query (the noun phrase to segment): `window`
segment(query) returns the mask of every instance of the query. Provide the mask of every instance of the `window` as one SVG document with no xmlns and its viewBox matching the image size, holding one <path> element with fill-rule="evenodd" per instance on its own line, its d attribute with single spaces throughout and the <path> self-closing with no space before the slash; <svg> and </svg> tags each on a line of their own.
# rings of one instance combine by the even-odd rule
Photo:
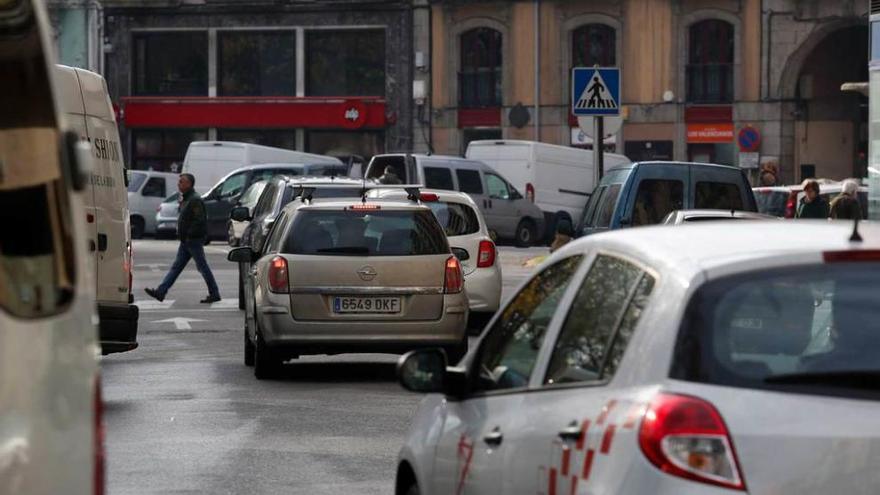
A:
<svg viewBox="0 0 880 495">
<path fill-rule="evenodd" d="M 134 147 L 133 154 L 133 168 L 143 170 L 151 170 L 177 173 L 181 171 L 184 158 L 190 142 L 195 141 L 203 141 L 207 139 L 207 132 L 203 130 L 132 130 Z"/>
<path fill-rule="evenodd" d="M 581 255 L 564 259 L 549 267 L 533 278 L 529 282 L 504 309 L 501 315 L 484 338 L 473 368 L 477 380 L 473 387 L 474 391 L 489 391 L 525 387 L 528 383 L 544 338 L 558 305 L 581 261 Z"/>
<path fill-rule="evenodd" d="M 137 96 L 208 96 L 208 37 L 205 31 L 189 32 L 138 33 L 134 35 L 134 59 L 133 94 Z"/>
<path fill-rule="evenodd" d="M 600 24 L 589 24 L 580 27 L 572 32 L 572 61 L 573 67 L 592 67 L 596 65 L 604 67 L 616 66 L 616 32 L 611 26 Z"/>
<path fill-rule="evenodd" d="M 441 202 L 426 203 L 431 209 L 441 226 L 444 230 L 447 237 L 466 235 L 475 233 L 479 231 L 480 227 L 479 221 L 473 209 L 465 204 Z"/>
<path fill-rule="evenodd" d="M 599 201 L 597 209 L 597 214 L 593 226 L 599 228 L 609 228 L 611 223 L 621 188 L 621 184 L 612 184 L 604 190 L 603 194 Z"/>
<path fill-rule="evenodd" d="M 308 96 L 385 96 L 385 30 L 317 30 L 306 32 L 307 76 L 307 85 L 306 92 Z"/>
<path fill-rule="evenodd" d="M 294 129 L 287 130 L 249 129 L 218 129 L 218 140 L 241 142 L 292 150 L 296 150 L 296 134 Z"/>
<path fill-rule="evenodd" d="M 220 185 L 217 194 L 216 192 L 217 198 L 231 198 L 241 194 L 244 188 L 247 178 L 245 173 L 239 173 L 229 177 Z"/>
<path fill-rule="evenodd" d="M 218 32 L 218 59 L 219 85 L 218 92 L 220 96 L 296 96 L 295 32 L 287 31 L 263 32 L 236 32 Z"/>
<path fill-rule="evenodd" d="M 273 181 L 268 183 L 260 194 L 253 212 L 253 218 L 255 219 L 259 216 L 265 215 L 271 211 L 277 190 L 277 184 Z"/>
<path fill-rule="evenodd" d="M 486 180 L 489 197 L 493 199 L 510 199 L 510 193 L 506 182 L 500 177 L 494 174 L 489 173 L 485 173 Z"/>
<path fill-rule="evenodd" d="M 450 169 L 446 168 L 432 167 L 424 167 L 425 183 L 427 188 L 447 190 L 454 190 L 454 186 Z"/>
<path fill-rule="evenodd" d="M 252 208 L 256 205 L 260 197 L 268 182 L 264 180 L 261 180 L 253 183 L 251 185 L 242 196 L 239 201 L 240 205 L 245 207 Z"/>
<path fill-rule="evenodd" d="M 166 182 L 164 177 L 152 177 L 147 182 L 142 191 L 142 195 L 146 197 L 153 197 L 166 198 Z"/>
<path fill-rule="evenodd" d="M 264 245 L 263 253 L 278 253 L 284 237 L 284 233 L 287 229 L 291 217 L 282 213 L 280 217 L 273 224 L 270 230 L 266 241 Z"/>
<path fill-rule="evenodd" d="M 737 184 L 713 182 L 697 182 L 695 189 L 695 209 L 702 209 L 743 210 L 743 204 L 740 190 Z"/>
<path fill-rule="evenodd" d="M 628 327 L 618 342 L 621 356 L 643 307 L 646 290 L 642 287 L 642 296 L 634 309 L 627 308 L 640 286 L 643 272 L 633 264 L 613 256 L 599 255 L 591 267 L 572 304 L 553 351 L 545 380 L 545 384 L 555 384 L 598 380 L 613 374 L 608 359 L 616 331 L 624 323 Z M 648 294 L 652 285 L 648 285 Z"/>
<path fill-rule="evenodd" d="M 734 29 L 731 24 L 720 20 L 706 20 L 692 25 L 689 29 L 689 56 L 687 68 L 687 101 L 693 103 L 729 103 L 733 101 L 734 37 Z"/>
<path fill-rule="evenodd" d="M 475 170 L 469 170 L 457 169 L 456 173 L 459 185 L 459 191 L 468 194 L 475 194 L 479 195 L 483 194 L 483 188 L 480 173 Z"/>
<path fill-rule="evenodd" d="M 683 182 L 675 180 L 655 179 L 646 179 L 639 183 L 632 219 L 632 226 L 659 224 L 671 211 L 683 209 L 684 205 L 683 190 Z"/>
<path fill-rule="evenodd" d="M 144 173 L 130 172 L 129 183 L 128 188 L 128 192 L 137 192 L 146 180 L 147 174 Z"/>
<path fill-rule="evenodd" d="M 460 53 L 459 92 L 459 106 L 465 108 L 488 107 L 501 107 L 502 83 L 502 33 L 490 28 L 483 27 L 470 30 L 462 34 L 460 39 L 461 49 Z"/>
</svg>

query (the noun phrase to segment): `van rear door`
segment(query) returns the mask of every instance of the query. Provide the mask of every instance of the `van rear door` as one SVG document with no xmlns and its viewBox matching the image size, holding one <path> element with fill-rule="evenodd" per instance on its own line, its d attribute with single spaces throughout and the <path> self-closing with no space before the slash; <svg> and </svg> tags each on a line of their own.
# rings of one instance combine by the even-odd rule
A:
<svg viewBox="0 0 880 495">
<path fill-rule="evenodd" d="M 741 170 L 730 167 L 708 166 L 695 164 L 690 166 L 691 170 L 690 174 L 691 188 L 692 194 L 688 196 L 692 202 L 688 208 L 748 211 L 757 212 L 757 204 L 752 190 L 744 174 Z"/>
<path fill-rule="evenodd" d="M 627 190 L 621 215 L 613 220 L 611 228 L 634 226 L 657 225 L 671 211 L 689 208 L 691 193 L 690 168 L 687 164 L 677 163 L 639 163 L 635 170 L 635 174 Z"/>
</svg>

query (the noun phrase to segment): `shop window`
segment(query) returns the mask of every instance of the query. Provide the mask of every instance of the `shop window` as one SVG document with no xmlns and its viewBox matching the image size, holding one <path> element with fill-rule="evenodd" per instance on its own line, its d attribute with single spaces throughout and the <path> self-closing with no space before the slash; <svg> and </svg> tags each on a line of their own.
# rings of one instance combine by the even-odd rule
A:
<svg viewBox="0 0 880 495">
<path fill-rule="evenodd" d="M 613 27 L 603 24 L 589 24 L 580 27 L 572 32 L 572 61 L 573 67 L 592 67 L 596 65 L 607 67 L 616 66 L 616 33 Z"/>
<path fill-rule="evenodd" d="M 218 48 L 219 96 L 296 96 L 295 33 L 287 31 L 259 32 L 236 31 L 218 33 Z"/>
<path fill-rule="evenodd" d="M 356 161 L 363 163 L 369 162 L 371 157 L 385 152 L 384 141 L 384 133 L 380 131 L 319 131 L 306 131 L 306 151 L 311 153 L 322 154 L 337 157 L 348 163 Z"/>
<path fill-rule="evenodd" d="M 140 33 L 134 35 L 134 56 L 133 93 L 137 96 L 206 96 L 208 92 L 208 41 L 206 32 L 174 32 Z"/>
<path fill-rule="evenodd" d="M 501 106 L 502 92 L 502 33 L 490 28 L 482 27 L 467 31 L 461 35 L 461 42 L 459 82 L 459 106 L 463 108 L 496 107 Z"/>
<path fill-rule="evenodd" d="M 218 140 L 225 141 L 240 142 L 273 147 L 292 150 L 296 150 L 296 141 L 295 130 L 276 130 L 254 129 L 218 129 Z"/>
<path fill-rule="evenodd" d="M 689 29 L 689 53 L 687 70 L 687 101 L 693 103 L 729 103 L 733 101 L 734 42 L 734 27 L 729 23 L 719 20 L 706 20 L 692 25 Z"/>
<path fill-rule="evenodd" d="M 177 173 L 181 171 L 184 158 L 189 144 L 193 141 L 203 141 L 207 139 L 207 132 L 203 130 L 137 130 L 133 131 L 133 169 L 152 170 Z"/>
<path fill-rule="evenodd" d="M 385 96 L 385 30 L 348 30 L 339 31 L 327 30 L 307 31 L 306 38 L 307 96 Z"/>
</svg>

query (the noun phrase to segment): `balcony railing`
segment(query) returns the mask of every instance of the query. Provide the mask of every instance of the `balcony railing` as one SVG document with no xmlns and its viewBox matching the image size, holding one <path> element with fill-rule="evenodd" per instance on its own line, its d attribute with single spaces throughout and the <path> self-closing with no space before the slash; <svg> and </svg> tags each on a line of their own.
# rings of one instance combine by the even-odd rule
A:
<svg viewBox="0 0 880 495">
<path fill-rule="evenodd" d="M 495 69 L 480 69 L 476 71 L 459 72 L 458 76 L 459 92 L 459 107 L 464 108 L 475 108 L 496 107 L 501 106 L 501 97 L 502 93 L 501 80 L 501 68 Z"/>
<path fill-rule="evenodd" d="M 733 64 L 689 64 L 686 69 L 687 73 L 687 101 L 691 103 L 705 103 L 709 104 L 733 102 Z"/>
</svg>

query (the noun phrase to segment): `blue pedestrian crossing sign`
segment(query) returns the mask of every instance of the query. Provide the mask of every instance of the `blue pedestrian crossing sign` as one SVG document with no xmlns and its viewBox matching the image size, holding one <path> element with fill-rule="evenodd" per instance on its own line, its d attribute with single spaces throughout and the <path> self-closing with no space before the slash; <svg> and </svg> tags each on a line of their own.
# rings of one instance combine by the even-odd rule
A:
<svg viewBox="0 0 880 495">
<path fill-rule="evenodd" d="M 579 68 L 572 69 L 572 113 L 576 116 L 618 116 L 620 112 L 620 74 L 618 68 Z"/>
</svg>

